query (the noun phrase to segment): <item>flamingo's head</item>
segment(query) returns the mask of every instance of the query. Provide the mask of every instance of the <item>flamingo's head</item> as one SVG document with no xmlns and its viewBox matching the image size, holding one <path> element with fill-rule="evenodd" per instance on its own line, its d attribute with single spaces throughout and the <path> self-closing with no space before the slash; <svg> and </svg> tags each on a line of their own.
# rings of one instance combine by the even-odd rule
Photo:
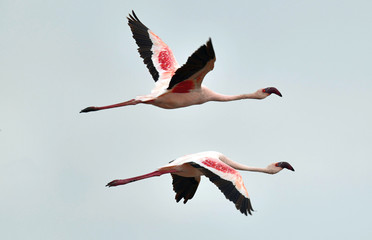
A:
<svg viewBox="0 0 372 240">
<path fill-rule="evenodd" d="M 265 88 L 258 90 L 257 95 L 258 93 L 259 97 L 263 99 L 272 94 L 275 94 L 281 97 L 282 97 L 282 95 L 277 88 L 273 87 L 269 87 Z"/>
<path fill-rule="evenodd" d="M 271 164 L 266 168 L 268 168 L 270 173 L 273 174 L 277 173 L 284 169 L 289 169 L 287 170 L 295 171 L 293 167 L 287 162 L 277 162 L 272 164 Z"/>
<path fill-rule="evenodd" d="M 274 165 L 277 167 L 279 167 L 283 169 L 285 168 L 292 171 L 295 171 L 293 167 L 287 162 L 279 162 Z"/>
</svg>

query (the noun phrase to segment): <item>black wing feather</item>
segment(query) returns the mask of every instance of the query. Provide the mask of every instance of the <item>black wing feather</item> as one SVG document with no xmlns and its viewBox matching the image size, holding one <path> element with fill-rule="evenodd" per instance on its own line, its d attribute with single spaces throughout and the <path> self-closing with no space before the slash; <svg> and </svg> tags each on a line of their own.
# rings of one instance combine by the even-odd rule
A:
<svg viewBox="0 0 372 240">
<path fill-rule="evenodd" d="M 184 204 L 190 199 L 192 199 L 198 187 L 199 183 L 194 177 L 182 177 L 175 174 L 171 174 L 171 175 L 173 179 L 172 185 L 173 183 L 173 189 L 176 193 L 176 194 L 175 198 L 178 203 L 183 197 L 184 199 Z"/>
<path fill-rule="evenodd" d="M 246 215 L 247 215 L 247 213 L 251 215 L 251 213 L 253 210 L 250 199 L 241 194 L 236 188 L 233 183 L 227 180 L 223 179 L 219 176 L 215 174 L 211 171 L 201 166 L 196 163 L 191 164 L 191 165 L 198 168 L 206 177 L 218 187 L 228 200 L 232 201 L 240 212 Z"/>
<path fill-rule="evenodd" d="M 202 46 L 191 55 L 183 66 L 176 70 L 176 71 L 172 78 L 168 87 L 168 90 L 172 89 L 175 85 L 187 79 L 205 67 L 208 62 L 214 59 L 215 59 L 215 54 L 212 43 L 211 39 L 209 39 L 206 44 Z"/>
<path fill-rule="evenodd" d="M 133 15 L 129 14 L 128 20 L 128 24 L 130 27 L 133 34 L 133 38 L 134 38 L 138 46 L 138 51 L 140 55 L 143 59 L 143 61 L 146 65 L 155 82 L 159 79 L 159 73 L 156 69 L 153 63 L 151 58 L 153 53 L 151 50 L 153 44 L 149 36 L 148 30 L 149 30 L 138 18 L 134 12 L 133 10 L 132 12 Z"/>
</svg>

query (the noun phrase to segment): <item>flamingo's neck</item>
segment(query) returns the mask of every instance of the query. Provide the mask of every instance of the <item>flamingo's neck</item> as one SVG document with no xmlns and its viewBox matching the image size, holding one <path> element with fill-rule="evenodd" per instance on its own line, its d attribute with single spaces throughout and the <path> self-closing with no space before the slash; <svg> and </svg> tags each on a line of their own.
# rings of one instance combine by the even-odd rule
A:
<svg viewBox="0 0 372 240">
<path fill-rule="evenodd" d="M 233 95 L 226 95 L 217 93 L 212 91 L 208 89 L 204 89 L 204 91 L 208 92 L 209 98 L 210 98 L 209 101 L 218 101 L 223 102 L 240 100 L 245 99 L 262 99 L 262 95 L 261 97 L 257 92 L 245 94 Z"/>
<path fill-rule="evenodd" d="M 235 162 L 232 160 L 223 155 L 221 155 L 220 158 L 220 160 L 237 170 L 249 171 L 254 172 L 260 172 L 269 174 L 273 174 L 273 171 L 267 167 L 263 168 L 257 167 L 253 167 L 245 165 Z"/>
<path fill-rule="evenodd" d="M 232 101 L 246 99 L 259 99 L 259 98 L 256 93 L 247 93 L 249 94 L 232 95 L 221 95 L 220 98 L 219 102 L 220 101 Z"/>
</svg>

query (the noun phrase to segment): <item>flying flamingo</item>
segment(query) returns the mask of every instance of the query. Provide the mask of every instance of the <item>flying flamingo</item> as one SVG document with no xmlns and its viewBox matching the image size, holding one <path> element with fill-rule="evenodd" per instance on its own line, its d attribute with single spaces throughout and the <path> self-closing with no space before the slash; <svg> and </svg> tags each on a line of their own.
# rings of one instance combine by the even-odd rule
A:
<svg viewBox="0 0 372 240">
<path fill-rule="evenodd" d="M 149 71 L 155 81 L 155 87 L 149 95 L 139 96 L 131 100 L 116 104 L 106 106 L 98 107 L 91 106 L 81 110 L 81 113 L 131 105 L 135 105 L 140 103 L 147 104 L 151 104 L 161 108 L 170 109 L 185 107 L 192 105 L 201 104 L 210 101 L 231 101 L 243 99 L 263 99 L 273 93 L 282 96 L 280 92 L 275 88 L 271 87 L 260 89 L 253 93 L 237 95 L 224 95 L 214 92 L 201 84 L 206 74 L 214 68 L 214 63 L 216 59 L 211 39 L 210 39 L 190 56 L 185 64 L 181 68 L 178 64 L 170 48 L 156 35 L 141 22 L 133 11 L 128 18 L 128 22 L 138 47 L 138 51 Z"/>
<path fill-rule="evenodd" d="M 111 181 L 105 186 L 112 187 L 122 185 L 136 181 L 165 174 L 170 173 L 173 179 L 173 189 L 176 193 L 175 199 L 178 203 L 183 197 L 185 203 L 194 196 L 200 181 L 202 175 L 206 176 L 211 181 L 219 188 L 228 200 L 232 201 L 240 212 L 246 215 L 248 212 L 251 216 L 252 207 L 248 193 L 245 187 L 241 176 L 237 170 L 241 170 L 257 172 L 261 172 L 269 174 L 276 174 L 285 168 L 294 171 L 293 167 L 288 162 L 281 162 L 273 163 L 264 168 L 254 167 L 247 166 L 233 161 L 219 152 L 210 151 L 193 154 L 183 156 L 172 161 L 168 164 L 150 173 L 131 178 Z"/>
</svg>

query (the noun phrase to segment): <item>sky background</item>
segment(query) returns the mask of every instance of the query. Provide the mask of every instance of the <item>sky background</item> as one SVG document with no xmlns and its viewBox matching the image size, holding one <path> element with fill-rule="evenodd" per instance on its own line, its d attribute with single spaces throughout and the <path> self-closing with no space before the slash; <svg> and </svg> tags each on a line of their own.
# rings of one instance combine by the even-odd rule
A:
<svg viewBox="0 0 372 240">
<path fill-rule="evenodd" d="M 0 239 L 267 239 L 367 239 L 371 238 L 372 190 L 371 168 L 372 116 L 371 106 L 372 76 L 372 5 L 371 1 L 273 1 L 193 1 L 117 1 L 21 1 L 0 0 Z M 205 77 L 204 84 L 217 92 L 228 94 L 249 93 L 264 87 L 275 86 L 283 93 L 283 99 L 273 95 L 263 101 L 247 100 L 226 103 L 212 103 L 175 110 L 166 110 L 147 105 L 140 105 L 79 115 L 80 110 L 88 106 L 114 104 L 151 92 L 153 81 L 138 52 L 126 19 L 133 8 L 141 21 L 164 40 L 172 49 L 181 66 L 193 52 L 212 37 L 217 59 L 214 70 Z M 255 212 L 247 217 L 239 213 L 214 184 L 203 178 L 194 198 L 186 204 L 175 202 L 170 176 L 166 175 L 116 188 L 106 188 L 105 184 L 114 179 L 131 177 L 152 171 L 177 157 L 206 150 L 218 151 L 243 164 L 264 167 L 273 162 L 287 161 L 295 168 L 295 172 L 283 171 L 276 175 L 242 172 Z"/>
</svg>

